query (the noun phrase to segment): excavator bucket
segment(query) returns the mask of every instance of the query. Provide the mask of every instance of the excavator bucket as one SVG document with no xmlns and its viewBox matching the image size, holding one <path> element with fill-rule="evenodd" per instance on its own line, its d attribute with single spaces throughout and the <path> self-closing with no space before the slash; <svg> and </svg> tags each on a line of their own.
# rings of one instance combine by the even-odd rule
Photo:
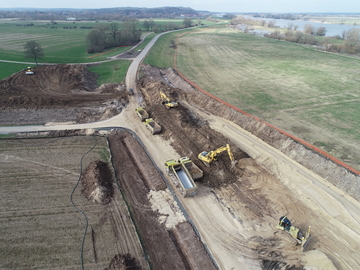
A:
<svg viewBox="0 0 360 270">
<path fill-rule="evenodd" d="M 237 162 L 238 161 L 235 160 L 231 161 L 231 167 L 230 168 L 232 169 L 236 166 Z"/>
</svg>

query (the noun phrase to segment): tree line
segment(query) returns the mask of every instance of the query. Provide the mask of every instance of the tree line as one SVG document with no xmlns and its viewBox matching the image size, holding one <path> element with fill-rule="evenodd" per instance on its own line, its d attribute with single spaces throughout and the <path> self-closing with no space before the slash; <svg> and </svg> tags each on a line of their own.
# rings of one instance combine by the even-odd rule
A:
<svg viewBox="0 0 360 270">
<path fill-rule="evenodd" d="M 142 31 L 139 27 L 139 22 L 137 19 L 128 17 L 124 20 L 123 20 L 121 25 L 117 22 L 112 23 L 108 24 L 101 24 L 90 31 L 86 38 L 86 48 L 88 53 L 102 52 L 107 49 L 119 46 L 126 46 L 133 45 L 139 41 L 141 36 Z M 191 18 L 184 18 L 181 26 L 170 22 L 163 24 L 156 24 L 153 19 L 145 20 L 142 22 L 142 26 L 145 31 L 153 31 L 157 33 L 167 31 L 175 30 L 192 26 L 193 22 Z M 202 24 L 200 20 L 198 20 L 198 24 Z"/>
<path fill-rule="evenodd" d="M 119 46 L 127 46 L 132 45 L 140 40 L 141 35 L 142 31 L 138 27 L 138 20 L 134 18 L 128 18 L 123 21 L 121 25 L 117 22 L 112 23 L 108 24 L 101 24 L 89 32 L 86 38 L 86 49 L 88 53 L 102 52 L 107 49 Z"/>
<path fill-rule="evenodd" d="M 191 8 L 183 7 L 171 7 L 150 8 L 124 7 L 114 8 L 92 9 L 42 9 L 22 10 L 16 9 L 4 11 L 0 10 L 0 18 L 16 18 L 30 20 L 65 20 L 70 17 L 79 20 L 121 20 L 126 17 L 139 18 L 165 18 L 169 19 L 176 18 L 183 16 L 195 18 L 204 18 L 211 15 L 211 13 L 207 11 L 197 11 Z"/>
</svg>

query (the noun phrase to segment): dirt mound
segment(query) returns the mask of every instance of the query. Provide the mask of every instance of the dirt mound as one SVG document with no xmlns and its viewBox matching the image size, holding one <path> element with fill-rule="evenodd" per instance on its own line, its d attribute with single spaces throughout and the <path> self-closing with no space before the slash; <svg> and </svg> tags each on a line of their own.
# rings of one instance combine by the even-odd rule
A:
<svg viewBox="0 0 360 270">
<path fill-rule="evenodd" d="M 128 254 L 122 255 L 118 254 L 114 256 L 114 257 L 111 261 L 108 267 L 103 270 L 141 270 L 141 267 L 137 264 L 136 259 L 130 256 L 130 254 Z"/>
<path fill-rule="evenodd" d="M 16 73 L 0 82 L 0 89 L 3 94 L 9 94 L 18 95 L 41 90 L 49 94 L 58 95 L 63 95 L 71 93 L 74 91 L 85 91 L 94 92 L 97 87 L 96 80 L 98 75 L 92 72 L 91 72 L 81 65 L 68 65 L 63 64 L 59 65 L 49 65 L 39 66 L 34 68 L 34 75 L 26 75 L 24 71 Z"/>
<path fill-rule="evenodd" d="M 98 104 L 106 100 L 116 98 L 120 96 L 125 97 L 127 92 L 122 89 L 119 84 L 105 84 L 98 88 L 97 83 L 97 79 L 98 75 L 90 71 L 83 65 L 70 65 L 63 64 L 59 65 L 47 65 L 35 67 L 33 75 L 26 75 L 24 71 L 20 71 L 5 79 L 0 81 L 0 109 L 9 108 L 30 108 L 32 109 L 60 107 L 68 106 L 73 107 L 75 106 L 80 107 Z"/>
<path fill-rule="evenodd" d="M 92 200 L 97 203 L 101 204 L 105 204 L 109 203 L 114 192 L 113 187 L 113 179 L 112 174 L 109 168 L 108 164 L 102 161 L 93 161 L 85 170 L 82 175 L 81 179 L 82 187 L 82 193 L 88 200 Z"/>
<path fill-rule="evenodd" d="M 126 91 L 126 87 L 122 84 L 104 84 L 98 87 L 96 82 L 97 74 L 91 72 L 82 65 L 45 65 L 34 68 L 34 75 L 26 75 L 25 71 L 21 71 L 5 79 L 0 81 L 0 125 L 14 125 L 44 124 L 47 122 L 63 122 L 72 121 L 80 123 L 103 120 L 119 114 L 128 103 L 128 95 Z"/>
<path fill-rule="evenodd" d="M 226 144 L 230 144 L 234 157 L 237 160 L 248 157 L 246 153 L 233 145 L 226 137 L 210 128 L 207 122 L 200 119 L 180 103 L 177 108 L 169 109 L 162 105 L 159 93 L 161 91 L 165 92 L 168 97 L 172 100 L 177 101 L 180 90 L 164 83 L 155 81 L 147 77 L 143 77 L 139 83 L 140 88 L 147 106 L 144 107 L 156 121 L 161 125 L 162 129 L 161 135 L 167 140 L 171 141 L 171 145 L 176 149 L 180 156 L 186 156 L 192 159 L 204 172 L 204 184 L 211 187 L 217 188 L 236 181 L 238 176 L 241 176 L 241 167 L 235 167 L 236 173 L 231 168 L 231 164 L 226 151 L 219 154 L 217 164 L 209 168 L 199 161 L 197 157 L 200 152 L 205 151 L 212 151 Z"/>
</svg>

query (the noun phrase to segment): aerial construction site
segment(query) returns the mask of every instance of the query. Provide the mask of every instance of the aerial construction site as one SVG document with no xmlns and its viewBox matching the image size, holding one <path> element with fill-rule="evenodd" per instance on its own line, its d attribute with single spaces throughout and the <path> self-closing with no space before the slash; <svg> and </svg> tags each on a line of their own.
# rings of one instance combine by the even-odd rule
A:
<svg viewBox="0 0 360 270">
<path fill-rule="evenodd" d="M 6 233 L 0 246 L 0 269 L 79 269 L 79 260 L 86 269 L 272 269 L 327 269 L 360 269 L 360 255 L 356 252 L 360 247 L 360 203 L 359 176 L 355 173 L 297 142 L 270 126 L 238 111 L 200 91 L 186 81 L 174 69 L 160 69 L 147 65 L 141 67 L 142 73 L 130 93 L 124 85 L 106 85 L 99 89 L 93 83 L 91 74 L 83 67 L 63 65 L 58 67 L 46 66 L 35 68 L 32 75 L 20 73 L 0 82 L 1 125 L 43 124 L 33 128 L 32 132 L 16 132 L 16 138 L 5 138 L 0 141 L 2 215 L 1 225 Z M 89 226 L 84 233 L 84 244 L 81 246 L 84 222 L 80 213 L 87 215 Z M 71 193 L 75 205 L 81 213 L 73 210 L 67 199 Z M 78 163 L 81 158 L 82 168 L 77 189 Z M 54 82 L 65 81 L 66 87 L 56 89 Z M 50 221 L 57 229 L 52 230 L 45 219 Z M 77 257 L 79 248 L 82 247 L 81 260 Z M 25 116 L 32 112 L 31 123 Z M 31 90 L 38 85 L 36 94 Z"/>
</svg>

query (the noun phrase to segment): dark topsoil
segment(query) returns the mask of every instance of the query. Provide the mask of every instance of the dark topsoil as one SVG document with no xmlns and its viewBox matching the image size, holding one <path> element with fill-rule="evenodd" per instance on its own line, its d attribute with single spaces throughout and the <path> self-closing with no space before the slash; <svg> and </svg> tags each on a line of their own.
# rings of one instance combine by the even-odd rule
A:
<svg viewBox="0 0 360 270">
<path fill-rule="evenodd" d="M 47 122 L 56 121 L 60 122 L 75 121 L 80 123 L 99 120 L 111 117 L 119 113 L 128 101 L 127 93 L 124 86 L 120 84 L 105 84 L 98 87 L 96 80 L 98 76 L 94 73 L 89 71 L 84 65 L 70 65 L 63 64 L 59 65 L 47 65 L 39 66 L 34 68 L 34 75 L 26 75 L 24 70 L 19 72 L 7 78 L 0 81 L 0 125 L 5 125 L 14 124 L 18 125 L 37 124 L 43 124 Z"/>
</svg>

